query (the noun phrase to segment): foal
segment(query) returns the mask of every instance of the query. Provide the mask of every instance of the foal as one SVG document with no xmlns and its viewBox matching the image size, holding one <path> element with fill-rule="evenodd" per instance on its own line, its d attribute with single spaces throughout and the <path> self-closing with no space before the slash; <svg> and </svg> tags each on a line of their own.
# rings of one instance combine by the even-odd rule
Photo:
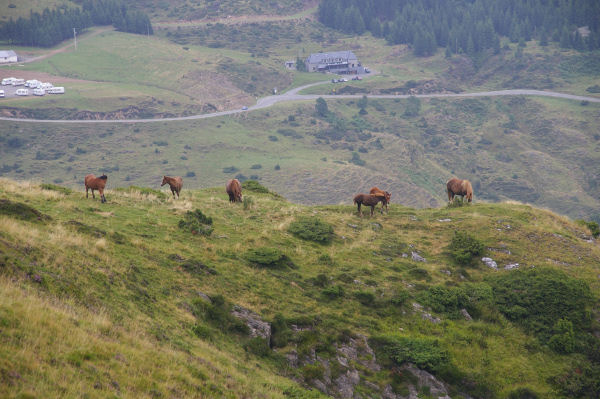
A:
<svg viewBox="0 0 600 399">
<path fill-rule="evenodd" d="M 104 189 L 107 182 L 107 176 L 103 174 L 102 176 L 98 177 L 92 174 L 87 174 L 84 179 L 84 183 L 86 188 L 86 198 L 88 198 L 88 189 L 91 189 L 93 198 L 95 198 L 94 191 L 96 188 L 99 192 L 101 197 L 101 202 L 104 203 L 107 201 L 104 195 Z"/>
<path fill-rule="evenodd" d="M 361 205 L 371 206 L 371 211 L 370 215 L 373 216 L 374 210 L 376 205 L 380 202 L 385 203 L 386 199 L 385 200 L 385 195 L 360 194 L 359 194 L 354 197 L 354 204 L 357 204 L 358 212 L 362 218 Z M 383 215 L 383 205 L 381 211 Z"/>
</svg>

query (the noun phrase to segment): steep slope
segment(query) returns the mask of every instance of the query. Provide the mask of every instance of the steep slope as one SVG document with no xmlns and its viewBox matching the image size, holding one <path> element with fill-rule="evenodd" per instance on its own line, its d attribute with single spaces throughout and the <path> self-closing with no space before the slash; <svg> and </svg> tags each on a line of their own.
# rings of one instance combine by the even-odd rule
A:
<svg viewBox="0 0 600 399">
<path fill-rule="evenodd" d="M 246 185 L 244 204 L 229 204 L 223 188 L 182 192 L 182 199 L 174 201 L 163 192 L 138 188 L 108 190 L 107 205 L 62 187 L 1 179 L 0 184 L 0 351 L 0 392 L 5 396 L 57 397 L 87 395 L 98 398 L 113 394 L 125 397 L 319 397 L 319 389 L 338 398 L 347 395 L 402 397 L 413 391 L 429 394 L 445 391 L 455 398 L 466 392 L 473 397 L 504 397 L 518 389 L 544 396 L 584 396 L 592 392 L 598 366 L 593 355 L 598 314 L 600 249 L 587 229 L 555 214 L 523 205 L 476 203 L 470 206 L 417 210 L 392 204 L 389 214 L 360 219 L 350 206 L 304 207 L 290 203 L 255 184 Z M 457 231 L 467 231 L 499 267 L 487 268 L 477 257 L 461 266 L 448 247 Z M 525 282 L 548 291 L 546 295 L 535 292 L 536 304 L 512 301 L 519 307 L 507 307 L 507 284 Z M 213 224 L 186 224 L 186 212 L 199 209 Z M 576 369 L 580 374 L 578 388 L 564 383 Z M 561 325 L 571 326 L 573 339 L 564 338 Z M 270 323 L 270 337 L 265 340 L 253 332 L 265 330 Z M 212 226 L 212 235 L 199 234 Z"/>
</svg>

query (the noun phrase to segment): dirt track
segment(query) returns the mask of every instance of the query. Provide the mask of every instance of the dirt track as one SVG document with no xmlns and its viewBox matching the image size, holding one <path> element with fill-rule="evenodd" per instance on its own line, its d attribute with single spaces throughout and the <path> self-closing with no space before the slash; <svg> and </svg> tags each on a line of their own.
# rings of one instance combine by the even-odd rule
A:
<svg viewBox="0 0 600 399">
<path fill-rule="evenodd" d="M 293 89 L 283 94 L 265 97 L 258 100 L 256 105 L 250 107 L 246 110 L 239 109 L 203 114 L 180 117 L 175 117 L 151 119 L 102 120 L 53 120 L 25 119 L 0 117 L 0 120 L 19 122 L 48 123 L 152 123 L 170 121 L 180 121 L 201 119 L 236 114 L 269 107 L 281 102 L 300 101 L 304 101 L 315 100 L 320 97 L 327 99 L 357 99 L 362 97 L 362 95 L 302 95 L 297 93 L 304 89 L 312 86 L 324 84 L 329 82 L 318 82 Z M 422 98 L 455 98 L 508 96 L 536 96 L 558 98 L 579 101 L 587 101 L 595 103 L 600 103 L 600 98 L 573 95 L 569 94 L 547 91 L 520 89 L 515 89 L 511 90 L 491 91 L 454 94 L 428 94 L 416 95 L 413 97 Z M 408 95 L 367 95 L 368 98 L 394 99 L 405 99 L 411 97 Z"/>
</svg>

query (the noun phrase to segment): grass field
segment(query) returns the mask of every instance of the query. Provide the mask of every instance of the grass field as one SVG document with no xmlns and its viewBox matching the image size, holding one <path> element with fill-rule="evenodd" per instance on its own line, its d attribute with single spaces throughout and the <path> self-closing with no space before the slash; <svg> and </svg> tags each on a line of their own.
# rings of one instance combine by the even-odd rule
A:
<svg viewBox="0 0 600 399">
<path fill-rule="evenodd" d="M 470 386 L 446 376 L 454 393 L 483 386 L 491 396 L 504 397 L 520 386 L 544 396 L 559 396 L 548 378 L 567 372 L 581 355 L 559 355 L 491 308 L 475 314 L 472 322 L 433 312 L 443 320 L 438 325 L 422 318 L 412 305 L 435 285 L 451 287 L 471 284 L 481 290 L 489 279 L 515 271 L 492 271 L 478 262 L 476 266 L 462 267 L 453 263 L 446 248 L 456 228 L 472 232 L 483 242 L 500 267 L 516 261 L 524 268 L 558 269 L 588 284 L 597 302 L 600 290 L 597 277 L 600 252 L 597 245 L 581 239 L 590 232 L 560 216 L 524 205 L 482 203 L 462 207 L 419 210 L 392 205 L 388 215 L 359 219 L 351 206 L 303 207 L 274 196 L 245 190 L 246 204 L 229 205 L 223 188 L 194 191 L 184 188 L 181 199 L 173 201 L 169 194 L 151 189 L 107 190 L 107 205 L 59 187 L 1 179 L 0 184 L 0 253 L 2 257 L 0 272 L 0 318 L 3 336 L 0 392 L 7 397 L 22 395 L 53 397 L 81 395 L 135 397 L 198 395 L 202 397 L 319 397 L 315 390 L 309 393 L 287 378 L 306 379 L 310 369 L 288 367 L 283 355 L 291 352 L 306 353 L 315 348 L 319 357 L 333 361 L 338 334 L 363 334 L 368 337 L 391 334 L 437 340 L 448 354 L 452 367 L 475 385 Z M 228 332 L 197 311 L 199 292 L 223 296 L 227 302 L 249 308 L 265 320 L 273 321 L 277 315 L 312 326 L 269 354 L 254 352 L 243 332 Z M 316 215 L 334 228 L 333 242 L 324 245 L 298 239 L 287 231 L 291 222 Z M 293 268 L 258 268 L 247 261 L 249 248 L 278 247 L 294 264 Z M 210 237 L 195 236 L 176 227 L 185 212 L 197 208 L 213 219 L 214 231 Z M 411 380 L 397 380 L 387 368 L 377 372 L 360 371 L 361 383 L 355 388 L 365 394 L 391 383 L 401 393 Z M 327 287 L 341 287 L 343 296 L 327 300 Z M 410 261 L 411 250 L 427 258 L 425 263 Z M 6 200 L 27 205 L 16 213 Z M 404 299 L 385 305 L 399 294 Z M 28 217 L 31 208 L 42 214 Z"/>
</svg>

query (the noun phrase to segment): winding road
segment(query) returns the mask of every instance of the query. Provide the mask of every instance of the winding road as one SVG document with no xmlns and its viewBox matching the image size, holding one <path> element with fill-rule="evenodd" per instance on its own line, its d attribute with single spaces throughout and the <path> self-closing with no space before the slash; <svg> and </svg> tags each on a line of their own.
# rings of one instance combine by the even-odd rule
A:
<svg viewBox="0 0 600 399">
<path fill-rule="evenodd" d="M 270 107 L 280 102 L 303 101 L 315 100 L 320 97 L 327 99 L 358 99 L 364 95 L 326 95 L 312 94 L 308 95 L 298 94 L 301 90 L 311 87 L 328 83 L 327 81 L 310 84 L 295 88 L 282 94 L 260 98 L 257 103 L 246 110 L 239 109 L 203 114 L 179 117 L 174 117 L 150 119 L 92 120 L 53 120 L 0 117 L 1 121 L 41 123 L 85 124 L 112 123 L 153 123 L 162 122 L 195 120 L 237 114 Z M 521 89 L 464 93 L 424 94 L 413 96 L 419 98 L 458 98 L 509 96 L 535 96 L 557 98 L 579 101 L 586 101 L 600 104 L 600 98 L 581 96 L 549 91 Z M 405 99 L 411 97 L 410 95 L 365 95 L 369 98 L 390 99 Z"/>
</svg>

